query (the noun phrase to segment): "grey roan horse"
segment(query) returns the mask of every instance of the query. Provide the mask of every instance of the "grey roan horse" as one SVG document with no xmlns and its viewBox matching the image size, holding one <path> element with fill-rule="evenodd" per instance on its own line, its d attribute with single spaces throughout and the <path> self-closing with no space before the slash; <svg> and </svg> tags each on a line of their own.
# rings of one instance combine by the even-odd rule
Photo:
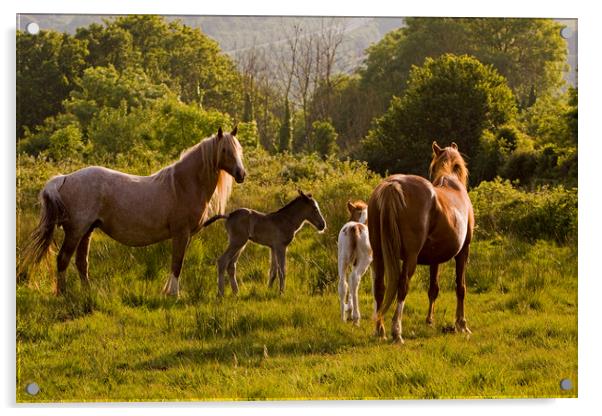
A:
<svg viewBox="0 0 602 416">
<path fill-rule="evenodd" d="M 305 194 L 299 189 L 299 196 L 277 211 L 266 214 L 246 208 L 236 210 L 227 215 L 216 215 L 204 223 L 203 227 L 223 218 L 227 219 L 225 226 L 228 234 L 229 244 L 227 249 L 218 261 L 218 296 L 224 296 L 224 274 L 227 269 L 233 293 L 238 293 L 238 285 L 236 279 L 236 263 L 248 240 L 271 248 L 271 264 L 269 280 L 270 288 L 278 274 L 281 294 L 285 290 L 285 271 L 286 251 L 287 247 L 293 240 L 296 232 L 301 228 L 305 221 L 309 222 L 321 232 L 326 228 L 326 223 L 314 198 L 309 194 Z"/>
<path fill-rule="evenodd" d="M 169 239 L 173 240 L 171 273 L 163 289 L 165 293 L 178 296 L 179 290 L 179 277 L 186 249 L 192 235 L 199 231 L 208 214 L 208 207 L 219 213 L 223 212 L 230 193 L 233 177 L 237 183 L 242 183 L 246 174 L 242 160 L 242 149 L 236 137 L 236 128 L 230 133 L 223 133 L 221 127 L 217 134 L 204 140 L 185 151 L 177 162 L 150 176 L 135 176 L 97 166 L 87 167 L 70 174 L 57 176 L 48 181 L 40 195 L 42 206 L 40 223 L 34 231 L 25 249 L 20 266 L 20 270 L 26 270 L 27 266 L 42 259 L 51 245 L 55 227 L 62 226 L 65 236 L 57 258 L 57 277 L 55 289 L 56 294 L 62 294 L 66 288 L 66 270 L 72 256 L 76 254 L 76 264 L 82 283 L 88 284 L 88 254 L 91 235 L 96 227 L 126 246 L 145 246 Z"/>
</svg>

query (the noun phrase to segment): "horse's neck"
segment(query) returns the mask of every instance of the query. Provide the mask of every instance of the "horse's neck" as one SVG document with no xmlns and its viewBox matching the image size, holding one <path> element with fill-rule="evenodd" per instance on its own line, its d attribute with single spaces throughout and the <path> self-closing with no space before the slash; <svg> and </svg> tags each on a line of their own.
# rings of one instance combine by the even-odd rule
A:
<svg viewBox="0 0 602 416">
<path fill-rule="evenodd" d="M 294 232 L 299 229 L 306 218 L 297 208 L 295 203 L 294 203 L 287 206 L 275 214 L 281 221 L 282 225 L 287 229 L 289 229 Z"/>
<path fill-rule="evenodd" d="M 447 175 L 442 175 L 437 178 L 432 184 L 436 187 L 447 187 L 459 191 L 465 188 L 462 183 L 455 175 L 451 174 L 445 174 Z"/>
<path fill-rule="evenodd" d="M 181 188 L 181 192 L 185 193 L 187 199 L 193 198 L 192 204 L 198 204 L 207 203 L 213 194 L 217 185 L 219 172 L 213 172 L 206 167 L 202 166 L 201 158 L 190 158 L 179 162 L 173 166 L 173 175 L 177 186 Z"/>
</svg>

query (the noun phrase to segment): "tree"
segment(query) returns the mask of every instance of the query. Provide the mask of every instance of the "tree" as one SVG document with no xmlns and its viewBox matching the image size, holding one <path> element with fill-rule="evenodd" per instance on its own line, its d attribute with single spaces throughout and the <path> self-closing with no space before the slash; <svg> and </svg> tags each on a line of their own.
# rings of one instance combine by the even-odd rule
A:
<svg viewBox="0 0 602 416">
<path fill-rule="evenodd" d="M 154 84 L 142 70 L 129 67 L 120 73 L 111 65 L 107 67 L 89 68 L 85 70 L 80 82 L 81 86 L 71 92 L 69 100 L 65 101 L 65 109 L 77 117 L 84 130 L 88 127 L 89 123 L 101 109 L 107 107 L 118 108 L 125 102 L 125 111 L 128 112 L 133 108 L 141 107 L 146 108 L 154 101 L 160 98 L 169 96 L 170 92 L 165 84 Z"/>
<path fill-rule="evenodd" d="M 245 122 L 250 122 L 254 120 L 254 113 L 253 104 L 251 100 L 251 99 L 249 92 L 245 93 L 245 97 L 243 113 L 242 121 Z"/>
<path fill-rule="evenodd" d="M 281 152 L 290 151 L 292 144 L 292 128 L 290 106 L 288 100 L 289 99 L 285 99 L 284 114 L 281 124 L 279 132 L 279 137 L 278 144 L 279 142 L 278 150 Z"/>
<path fill-rule="evenodd" d="M 319 120 L 321 121 L 316 121 L 312 124 L 311 143 L 313 150 L 323 157 L 336 154 L 338 151 L 337 139 L 338 135 L 336 131 L 329 120 Z"/>
<path fill-rule="evenodd" d="M 498 18 L 407 18 L 405 27 L 390 32 L 378 43 L 369 48 L 365 66 L 361 71 L 364 88 L 374 88 L 382 98 L 380 108 L 386 106 L 392 96 L 401 94 L 405 87 L 411 67 L 422 63 L 426 57 L 437 57 L 447 53 L 472 55 L 485 64 L 491 64 L 508 80 L 508 84 L 522 105 L 526 107 L 532 94 L 538 97 L 555 91 L 561 83 L 567 52 L 566 43 L 560 35 L 561 25 L 550 19 Z"/>
<path fill-rule="evenodd" d="M 50 140 L 49 155 L 55 160 L 72 159 L 80 157 L 81 159 L 81 153 L 84 148 L 81 131 L 78 126 L 74 124 L 71 124 L 63 128 L 56 130 L 50 137 L 49 142 Z"/>
<path fill-rule="evenodd" d="M 62 101 L 68 97 L 70 91 L 77 85 L 78 79 L 85 66 L 85 58 L 87 54 L 86 44 L 67 34 L 62 34 L 51 31 L 40 31 L 36 36 L 18 30 L 16 44 L 17 61 L 16 72 L 16 91 L 17 103 L 16 107 L 17 129 L 17 137 L 22 137 L 26 129 L 31 129 L 43 123 L 45 119 L 60 112 L 62 108 Z"/>
<path fill-rule="evenodd" d="M 361 153 L 372 168 L 382 172 L 388 169 L 393 172 L 412 173 L 426 176 L 431 153 L 431 142 L 437 139 L 441 145 L 448 145 L 452 142 L 456 142 L 461 151 L 470 158 L 475 155 L 479 147 L 480 139 L 485 131 L 496 132 L 498 128 L 514 118 L 516 111 L 514 97 L 505 80 L 492 66 L 485 66 L 473 57 L 446 54 L 437 59 L 427 58 L 423 66 L 413 68 L 404 95 L 400 98 L 395 97 L 386 113 L 377 120 L 364 141 Z"/>
</svg>

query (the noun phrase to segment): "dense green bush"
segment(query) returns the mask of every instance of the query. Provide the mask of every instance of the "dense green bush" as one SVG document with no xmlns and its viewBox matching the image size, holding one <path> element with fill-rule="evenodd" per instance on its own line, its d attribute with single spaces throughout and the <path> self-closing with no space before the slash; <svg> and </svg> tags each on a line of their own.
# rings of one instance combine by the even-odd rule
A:
<svg viewBox="0 0 602 416">
<path fill-rule="evenodd" d="M 469 193 L 474 207 L 477 225 L 477 233 L 479 238 L 491 238 L 501 234 L 511 235 L 531 241 L 539 239 L 555 240 L 560 243 L 575 240 L 577 236 L 577 189 L 567 189 L 562 186 L 554 187 L 545 186 L 537 188 L 534 192 L 527 192 L 513 187 L 510 181 L 498 179 L 490 182 L 483 182 Z"/>
</svg>

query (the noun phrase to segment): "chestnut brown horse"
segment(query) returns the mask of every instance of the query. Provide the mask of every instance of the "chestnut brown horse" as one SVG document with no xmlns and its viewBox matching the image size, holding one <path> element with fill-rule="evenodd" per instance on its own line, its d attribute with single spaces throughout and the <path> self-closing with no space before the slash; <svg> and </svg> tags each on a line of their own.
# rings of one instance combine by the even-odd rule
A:
<svg viewBox="0 0 602 416">
<path fill-rule="evenodd" d="M 128 246 L 147 246 L 170 238 L 173 242 L 171 273 L 164 287 L 164 293 L 177 296 L 179 291 L 178 281 L 186 249 L 192 235 L 197 232 L 208 215 L 208 208 L 212 207 L 215 212 L 223 213 L 231 189 L 232 177 L 240 184 L 246 175 L 242 160 L 242 149 L 236 137 L 236 128 L 230 133 L 223 133 L 221 127 L 217 134 L 202 141 L 184 152 L 178 161 L 150 176 L 135 176 L 97 166 L 88 167 L 67 175 L 60 175 L 50 179 L 40 194 L 42 205 L 41 219 L 24 251 L 20 268 L 22 273 L 31 263 L 39 262 L 44 256 L 52 243 L 55 227 L 62 227 L 65 234 L 57 259 L 56 294 L 62 293 L 66 287 L 65 273 L 71 258 L 75 252 L 77 267 L 82 283 L 88 286 L 88 254 L 91 236 L 94 230 L 98 228 L 117 241 Z"/>
<path fill-rule="evenodd" d="M 433 141 L 433 157 L 430 167 L 431 183 L 422 177 L 411 175 L 392 175 L 380 183 L 372 193 L 368 207 L 370 214 L 368 221 L 370 241 L 373 251 L 374 292 L 376 320 L 376 335 L 385 338 L 384 316 L 396 296 L 397 304 L 392 323 L 392 334 L 394 341 L 403 343 L 401 319 L 410 279 L 415 271 L 417 264 L 430 266 L 429 309 L 426 320 L 429 325 L 433 323 L 434 303 L 439 293 L 438 276 L 439 264 L 455 259 L 456 269 L 456 291 L 457 301 L 455 331 L 470 333 L 464 314 L 464 301 L 466 290 L 465 273 L 474 226 L 474 213 L 467 191 L 468 169 L 454 142 L 450 147 L 441 148 Z M 400 271 L 400 260 L 403 264 Z"/>
</svg>

